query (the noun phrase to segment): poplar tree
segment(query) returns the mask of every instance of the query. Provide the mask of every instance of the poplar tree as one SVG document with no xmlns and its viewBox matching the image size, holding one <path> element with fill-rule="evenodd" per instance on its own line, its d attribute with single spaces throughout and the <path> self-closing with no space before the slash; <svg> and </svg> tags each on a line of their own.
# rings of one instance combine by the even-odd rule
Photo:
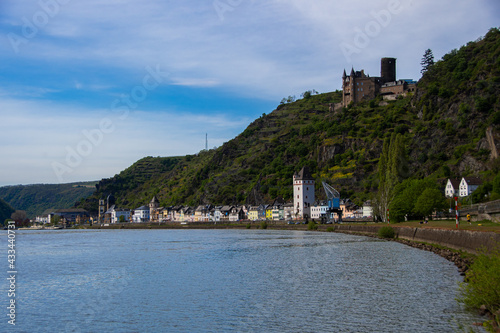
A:
<svg viewBox="0 0 500 333">
<path fill-rule="evenodd" d="M 377 203 L 378 213 L 385 222 L 386 219 L 386 213 L 392 200 L 395 186 L 403 180 L 409 177 L 408 161 L 406 153 L 405 144 L 403 135 L 393 133 L 390 139 L 386 138 L 384 141 L 382 153 L 381 153 L 378 166 L 379 186 L 377 198 Z"/>
</svg>

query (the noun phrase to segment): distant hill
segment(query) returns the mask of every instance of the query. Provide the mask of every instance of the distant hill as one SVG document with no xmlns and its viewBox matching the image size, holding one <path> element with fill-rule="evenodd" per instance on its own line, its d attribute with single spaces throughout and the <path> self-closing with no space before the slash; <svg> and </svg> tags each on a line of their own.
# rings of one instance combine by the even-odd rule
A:
<svg viewBox="0 0 500 333">
<path fill-rule="evenodd" d="M 5 220 L 11 217 L 11 215 L 14 211 L 14 209 L 7 203 L 4 200 L 0 199 L 0 224 L 3 224 Z"/>
<path fill-rule="evenodd" d="M 33 218 L 47 209 L 54 208 L 70 208 L 74 206 L 76 202 L 91 195 L 95 190 L 95 184 L 98 182 L 82 182 L 78 183 L 58 184 L 45 184 L 23 185 L 8 186 L 0 187 L 0 198 L 4 200 L 11 206 L 18 210 L 25 210 L 29 218 Z"/>
<path fill-rule="evenodd" d="M 145 157 L 112 178 L 101 180 L 92 196 L 79 202 L 79 206 L 96 212 L 98 199 L 112 193 L 120 206 L 134 208 L 147 203 L 155 194 L 163 206 L 182 204 L 194 205 L 203 204 L 257 203 L 268 202 L 279 196 L 287 200 L 292 199 L 292 174 L 307 164 L 317 181 L 325 180 L 341 191 L 342 197 L 349 197 L 359 204 L 372 197 L 378 188 L 377 167 L 384 139 L 395 133 L 403 134 L 409 165 L 409 177 L 429 177 L 439 182 L 449 177 L 475 175 L 489 182 L 500 170 L 500 160 L 490 160 L 491 149 L 486 136 L 487 129 L 498 148 L 500 140 L 500 31 L 494 27 L 485 37 L 450 52 L 428 70 L 418 83 L 416 93 L 394 101 L 383 101 L 381 97 L 331 112 L 330 105 L 341 100 L 342 91 L 311 95 L 292 103 L 281 104 L 274 111 L 255 120 L 242 133 L 219 148 L 183 157 Z M 317 198 L 325 198 L 322 189 L 317 185 Z"/>
</svg>

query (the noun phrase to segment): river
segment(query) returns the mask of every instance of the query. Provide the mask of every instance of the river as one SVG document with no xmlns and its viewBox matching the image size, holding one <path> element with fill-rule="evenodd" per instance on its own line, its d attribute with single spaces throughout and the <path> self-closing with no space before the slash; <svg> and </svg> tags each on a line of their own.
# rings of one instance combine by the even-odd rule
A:
<svg viewBox="0 0 500 333">
<path fill-rule="evenodd" d="M 0 331 L 25 332 L 456 332 L 481 318 L 462 309 L 455 299 L 458 294 L 458 284 L 462 278 L 453 264 L 434 254 L 392 242 L 367 237 L 334 233 L 264 230 L 58 230 L 54 231 L 16 231 L 16 326 L 8 325 L 8 281 L 3 278 L 0 285 L 4 294 L 1 298 L 3 311 Z M 1 232 L 0 253 L 5 253 L 4 273 L 7 278 L 7 233 Z"/>
</svg>

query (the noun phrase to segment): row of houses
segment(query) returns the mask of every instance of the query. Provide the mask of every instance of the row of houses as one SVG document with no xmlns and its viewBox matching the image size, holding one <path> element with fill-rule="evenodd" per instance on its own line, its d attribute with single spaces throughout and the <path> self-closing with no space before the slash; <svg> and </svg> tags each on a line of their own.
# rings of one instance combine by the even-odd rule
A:
<svg viewBox="0 0 500 333">
<path fill-rule="evenodd" d="M 265 220 L 269 221 L 292 220 L 304 218 L 294 213 L 294 206 L 293 202 L 285 202 L 281 199 L 277 199 L 271 204 L 262 204 L 257 206 L 243 205 L 226 205 L 222 206 L 202 205 L 195 207 L 181 205 L 170 207 L 160 207 L 157 198 L 154 196 L 148 206 L 144 205 L 133 210 L 127 209 L 121 209 L 113 205 L 104 213 L 104 219 L 100 222 L 107 223 L 132 222 L 137 223 L 153 222 L 153 223 L 176 222 L 234 222 L 247 220 L 254 221 L 260 221 Z M 348 199 L 341 201 L 341 208 L 343 211 L 343 218 L 351 218 L 372 217 L 373 211 L 369 201 L 363 207 L 359 207 Z M 327 211 L 328 207 L 326 201 L 322 201 L 310 206 L 311 212 L 310 218 L 318 220 L 325 218 L 338 219 L 338 216 L 327 216 Z"/>
<path fill-rule="evenodd" d="M 445 189 L 445 197 L 467 197 L 479 187 L 483 183 L 480 179 L 476 177 L 463 177 L 460 179 L 448 179 Z"/>
</svg>

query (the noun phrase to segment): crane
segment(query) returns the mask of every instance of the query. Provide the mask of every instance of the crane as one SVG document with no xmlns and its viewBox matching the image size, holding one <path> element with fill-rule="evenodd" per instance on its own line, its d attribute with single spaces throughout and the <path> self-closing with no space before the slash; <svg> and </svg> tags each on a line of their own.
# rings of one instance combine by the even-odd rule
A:
<svg viewBox="0 0 500 333">
<path fill-rule="evenodd" d="M 322 184 L 326 194 L 328 206 L 327 213 L 328 218 L 332 217 L 331 216 L 331 213 L 335 213 L 339 216 L 339 220 L 337 221 L 341 222 L 342 220 L 342 211 L 340 208 L 340 193 L 330 185 L 324 181 L 323 180 Z"/>
</svg>

